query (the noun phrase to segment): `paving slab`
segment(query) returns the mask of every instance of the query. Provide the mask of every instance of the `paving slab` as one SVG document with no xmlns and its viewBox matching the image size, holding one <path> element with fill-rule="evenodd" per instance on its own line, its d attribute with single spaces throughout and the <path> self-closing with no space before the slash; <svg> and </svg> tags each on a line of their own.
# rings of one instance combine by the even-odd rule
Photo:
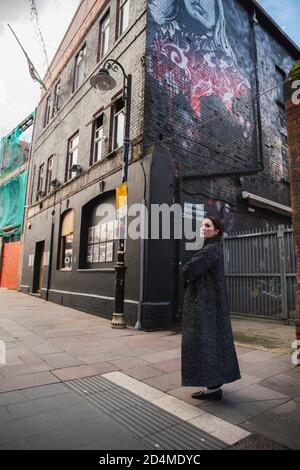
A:
<svg viewBox="0 0 300 470">
<path fill-rule="evenodd" d="M 56 377 L 50 372 L 40 372 L 38 373 L 34 373 L 12 377 L 0 379 L 0 393 L 13 390 L 18 390 L 36 386 L 42 385 L 59 382 L 61 380 Z"/>
<path fill-rule="evenodd" d="M 144 382 L 151 386 L 163 391 L 169 391 L 180 387 L 181 383 L 181 374 L 180 370 L 175 372 L 169 373 L 165 373 L 162 375 L 148 379 L 145 379 Z"/>
<path fill-rule="evenodd" d="M 279 374 L 269 378 L 261 382 L 261 385 L 269 388 L 283 394 L 286 394 L 292 398 L 299 395 L 300 387 L 300 382 L 297 375 L 295 379 L 295 375 L 291 376 L 286 374 Z"/>
<path fill-rule="evenodd" d="M 229 407 L 225 400 L 225 402 L 218 402 L 214 404 L 210 403 L 207 401 L 201 406 L 200 404 L 201 409 L 222 419 L 236 425 L 241 425 L 245 422 L 252 418 L 257 416 L 269 410 L 276 410 L 281 404 L 286 402 L 287 398 L 283 398 L 278 400 L 265 400 L 245 403 L 241 403 L 233 404 Z"/>
<path fill-rule="evenodd" d="M 61 369 L 57 369 L 53 371 L 53 375 L 59 379 L 63 381 L 71 380 L 77 378 L 86 377 L 96 375 L 100 373 L 105 373 L 117 370 L 119 369 L 115 366 L 107 362 L 97 364 L 89 365 L 83 365 L 74 367 L 70 367 Z"/>
<path fill-rule="evenodd" d="M 8 435 L 12 436 L 12 421 L 18 421 L 21 429 L 35 430 L 37 434 L 45 432 L 53 432 L 59 428 L 73 426 L 94 419 L 94 407 L 86 408 L 84 392 L 81 396 L 63 384 L 71 380 L 86 380 L 101 374 L 115 381 L 116 387 L 120 381 L 135 394 L 152 402 L 156 400 L 162 412 L 167 410 L 184 418 L 207 416 L 203 423 L 207 428 L 217 426 L 219 421 L 248 430 L 253 425 L 252 433 L 262 433 L 264 438 L 283 446 L 295 448 L 298 444 L 297 438 L 291 444 L 293 433 L 288 432 L 288 439 L 283 442 L 281 424 L 285 434 L 289 428 L 296 433 L 299 422 L 300 396 L 300 368 L 294 368 L 291 361 L 294 328 L 259 320 L 232 318 L 233 329 L 238 340 L 236 347 L 243 379 L 223 386 L 223 402 L 200 401 L 191 398 L 191 394 L 201 387 L 181 387 L 181 334 L 177 331 L 142 332 L 129 328 L 125 330 L 112 330 L 108 320 L 12 291 L 0 291 L 0 340 L 2 334 L 6 341 L 8 363 L 4 368 L 0 367 L 0 415 Z M 31 448 L 33 436 L 15 433 L 14 442 L 2 442 L 2 448 Z M 169 440 L 163 430 L 159 436 L 161 445 L 177 445 L 174 439 Z M 81 444 L 82 449 L 100 445 L 102 441 L 95 437 L 90 441 Z M 230 433 L 230 427 L 222 426 L 219 435 Z M 138 442 L 141 447 L 155 444 L 150 438 L 147 442 Z M 268 428 L 266 416 L 275 425 Z M 246 437 L 243 441 L 251 446 L 253 442 Z M 121 414 L 122 399 L 117 408 Z M 70 441 L 68 445 L 72 447 L 75 443 Z M 276 440 L 276 431 L 281 439 Z M 183 435 L 185 431 L 178 429 Z"/>
<path fill-rule="evenodd" d="M 39 414 L 58 409 L 62 408 L 61 403 L 53 397 L 45 397 L 21 403 L 8 405 L 7 409 L 9 413 L 13 418 L 17 419 L 29 416 L 39 415 Z"/>
<path fill-rule="evenodd" d="M 41 355 L 42 360 L 49 365 L 51 369 L 59 369 L 73 366 L 82 365 L 83 361 L 79 360 L 68 354 L 64 352 L 65 353 L 54 353 L 43 355 Z"/>
<path fill-rule="evenodd" d="M 237 391 L 226 394 L 223 399 L 223 403 L 227 403 L 230 407 L 230 404 L 247 403 L 252 403 L 261 401 L 272 400 L 279 400 L 284 399 L 288 400 L 290 397 L 286 394 L 280 393 L 272 389 L 262 385 L 262 381 L 260 384 L 254 384 Z"/>
<path fill-rule="evenodd" d="M 276 363 L 272 361 L 262 361 L 257 363 L 249 362 L 245 362 L 244 359 L 245 355 L 242 355 L 239 363 L 241 371 L 249 375 L 255 376 L 264 379 L 275 376 L 282 373 L 288 372 L 292 369 L 292 365 L 288 364 Z"/>
<path fill-rule="evenodd" d="M 249 431 L 258 433 L 291 449 L 298 450 L 300 449 L 300 424 L 287 419 L 285 417 L 276 414 L 271 411 L 269 411 L 254 418 L 247 422 L 243 423 L 242 427 Z"/>
<path fill-rule="evenodd" d="M 143 380 L 149 378 L 155 377 L 156 376 L 161 375 L 161 370 L 155 368 L 147 365 L 146 366 L 142 366 L 133 368 L 126 369 L 125 368 L 123 372 L 127 375 L 139 380 Z"/>
</svg>

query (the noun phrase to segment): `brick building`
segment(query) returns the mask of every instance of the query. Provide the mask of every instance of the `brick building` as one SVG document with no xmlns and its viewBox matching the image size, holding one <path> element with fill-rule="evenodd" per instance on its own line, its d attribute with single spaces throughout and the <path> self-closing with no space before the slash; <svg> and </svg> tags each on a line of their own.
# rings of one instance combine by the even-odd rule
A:
<svg viewBox="0 0 300 470">
<path fill-rule="evenodd" d="M 30 133 L 29 131 L 33 123 L 34 116 L 32 113 L 7 135 L 0 139 L 0 287 L 14 289 L 19 288 L 20 262 L 20 237 L 22 230 L 26 185 L 28 169 L 28 163 L 30 148 Z M 23 134 L 27 130 L 27 135 Z"/>
<path fill-rule="evenodd" d="M 23 272 L 21 290 L 25 292 L 39 292 L 43 298 L 110 318 L 114 308 L 115 271 L 114 264 L 117 245 L 114 218 L 109 219 L 104 228 L 98 229 L 101 209 L 108 203 L 115 204 L 115 191 L 121 182 L 124 107 L 121 73 L 115 75 L 118 88 L 103 94 L 91 87 L 90 79 L 108 58 L 117 59 L 132 78 L 128 191 L 128 206 L 146 200 L 147 207 L 155 203 L 204 204 L 205 212 L 221 216 L 227 232 L 290 222 L 291 217 L 284 105 L 282 86 L 287 73 L 300 54 L 299 49 L 272 20 L 255 1 L 229 0 L 212 0 L 196 3 L 189 0 L 83 0 L 77 10 L 47 73 L 46 79 L 50 92 L 42 96 L 36 112 L 25 224 Z M 179 264 L 185 257 L 183 240 L 146 240 L 142 251 L 142 241 L 127 239 L 126 246 L 125 314 L 128 323 L 135 325 L 138 307 L 142 311 L 142 328 L 165 328 L 181 315 L 182 287 Z"/>
</svg>

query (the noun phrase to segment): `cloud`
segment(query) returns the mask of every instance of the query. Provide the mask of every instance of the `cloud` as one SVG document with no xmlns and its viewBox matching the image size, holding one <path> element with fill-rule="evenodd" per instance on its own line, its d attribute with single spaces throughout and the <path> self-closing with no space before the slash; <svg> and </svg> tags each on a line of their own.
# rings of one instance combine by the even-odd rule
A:
<svg viewBox="0 0 300 470">
<path fill-rule="evenodd" d="M 9 21 L 18 22 L 25 15 L 29 13 L 29 4 L 28 0 L 13 0 L 15 1 L 7 0 L 1 0 L 0 5 L 0 25 Z"/>
<path fill-rule="evenodd" d="M 0 83 L 0 104 L 4 104 L 6 102 L 5 98 L 6 94 L 6 89 L 5 85 L 1 80 Z"/>
<path fill-rule="evenodd" d="M 2 28 L 2 35 L 0 31 L 0 63 L 6 65 L 1 67 L 0 86 L 0 107 L 1 111 L 0 128 L 0 137 L 7 134 L 21 122 L 27 115 L 33 111 L 40 98 L 40 87 L 30 76 L 26 59 L 17 42 L 5 24 L 9 22 L 29 56 L 41 76 L 46 72 L 46 62 L 41 42 L 36 33 L 35 26 L 30 17 L 30 0 L 0 0 L 0 24 Z M 35 0 L 40 26 L 46 46 L 50 62 L 64 34 L 80 0 Z"/>
<path fill-rule="evenodd" d="M 285 0 L 283 3 L 279 0 L 258 0 L 262 6 L 270 15 L 281 28 L 289 35 L 292 40 L 298 44 L 300 44 L 300 33 L 299 24 L 300 8 L 300 4 L 299 0 Z"/>
<path fill-rule="evenodd" d="M 2 34 L 4 30 L 7 23 L 27 23 L 30 21 L 31 9 L 31 0 L 0 0 L 0 34 Z M 38 14 L 42 14 L 49 4 L 58 4 L 60 0 L 53 0 L 49 2 L 49 0 L 36 0 L 35 4 L 38 11 Z"/>
</svg>

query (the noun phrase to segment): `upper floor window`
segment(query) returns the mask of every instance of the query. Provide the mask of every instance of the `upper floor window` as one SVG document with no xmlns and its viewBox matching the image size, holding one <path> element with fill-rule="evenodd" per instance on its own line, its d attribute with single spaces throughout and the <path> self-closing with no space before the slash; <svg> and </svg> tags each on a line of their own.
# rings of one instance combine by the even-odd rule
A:
<svg viewBox="0 0 300 470">
<path fill-rule="evenodd" d="M 94 143 L 93 148 L 92 163 L 96 163 L 98 161 L 102 159 L 103 153 L 103 114 L 102 114 L 94 121 L 93 138 Z"/>
<path fill-rule="evenodd" d="M 84 45 L 76 56 L 75 67 L 74 87 L 74 91 L 79 88 L 79 87 L 83 82 L 85 78 L 86 58 L 86 45 Z"/>
<path fill-rule="evenodd" d="M 46 194 L 48 194 L 49 193 L 51 188 L 50 184 L 52 180 L 52 176 L 53 162 L 53 156 L 50 156 L 47 163 L 47 167 L 46 184 Z"/>
<path fill-rule="evenodd" d="M 112 131 L 113 141 L 112 139 L 113 145 L 113 150 L 114 150 L 123 145 L 124 137 L 125 114 L 124 100 L 121 96 L 116 102 L 113 108 L 113 127 Z"/>
<path fill-rule="evenodd" d="M 41 164 L 39 168 L 38 180 L 37 191 L 37 200 L 44 195 L 44 164 Z"/>
<path fill-rule="evenodd" d="M 75 134 L 70 140 L 69 138 L 68 146 L 67 167 L 66 176 L 66 180 L 68 180 L 76 176 L 77 172 L 74 166 L 77 165 L 78 157 L 79 135 L 79 133 Z"/>
<path fill-rule="evenodd" d="M 109 45 L 110 25 L 110 16 L 109 12 L 108 12 L 101 22 L 100 25 L 100 59 L 102 59 L 107 53 L 109 49 Z"/>
<path fill-rule="evenodd" d="M 60 91 L 60 79 L 55 85 L 53 95 L 53 101 L 52 112 L 52 116 L 53 116 L 59 111 Z"/>
<path fill-rule="evenodd" d="M 46 101 L 45 118 L 44 123 L 44 127 L 47 126 L 50 121 L 51 115 L 52 117 L 53 101 L 53 97 L 51 92 L 47 97 Z"/>
<path fill-rule="evenodd" d="M 119 35 L 120 37 L 127 28 L 128 28 L 129 24 L 129 4 L 130 0 L 119 0 Z"/>
</svg>

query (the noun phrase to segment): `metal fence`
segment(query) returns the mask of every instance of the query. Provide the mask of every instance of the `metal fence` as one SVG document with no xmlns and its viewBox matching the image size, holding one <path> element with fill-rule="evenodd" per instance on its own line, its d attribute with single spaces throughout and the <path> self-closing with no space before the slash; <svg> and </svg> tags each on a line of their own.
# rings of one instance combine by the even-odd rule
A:
<svg viewBox="0 0 300 470">
<path fill-rule="evenodd" d="M 263 231 L 259 230 L 233 233 L 224 238 L 224 252 L 225 268 L 231 313 L 264 317 L 289 321 L 295 319 L 296 266 L 296 261 L 292 228 L 288 226 L 281 226 Z"/>
</svg>

